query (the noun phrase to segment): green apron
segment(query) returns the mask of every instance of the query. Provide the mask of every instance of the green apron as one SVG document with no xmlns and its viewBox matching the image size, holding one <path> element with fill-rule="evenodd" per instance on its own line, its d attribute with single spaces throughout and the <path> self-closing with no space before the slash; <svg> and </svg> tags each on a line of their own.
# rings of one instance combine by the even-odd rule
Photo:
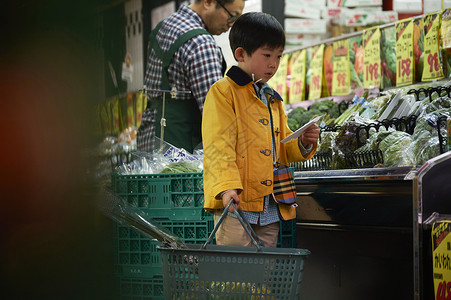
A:
<svg viewBox="0 0 451 300">
<path fill-rule="evenodd" d="M 163 140 L 178 148 L 183 148 L 191 153 L 198 144 L 201 143 L 201 114 L 197 102 L 193 97 L 188 100 L 180 100 L 171 98 L 170 92 L 165 94 L 164 111 L 164 117 L 166 120 L 166 125 L 164 128 L 164 135 Z M 193 29 L 183 34 L 172 44 L 167 52 L 163 52 L 157 42 L 153 43 L 156 39 L 156 35 L 162 23 L 161 21 L 152 32 L 149 37 L 149 42 L 148 53 L 153 49 L 158 57 L 163 63 L 162 78 L 160 88 L 162 90 L 171 90 L 168 78 L 168 68 L 176 51 L 187 41 L 195 36 L 202 34 L 209 34 L 205 29 Z M 160 121 L 163 113 L 163 95 L 148 102 L 151 108 L 156 109 L 155 132 L 156 136 L 161 138 L 161 125 Z"/>
</svg>

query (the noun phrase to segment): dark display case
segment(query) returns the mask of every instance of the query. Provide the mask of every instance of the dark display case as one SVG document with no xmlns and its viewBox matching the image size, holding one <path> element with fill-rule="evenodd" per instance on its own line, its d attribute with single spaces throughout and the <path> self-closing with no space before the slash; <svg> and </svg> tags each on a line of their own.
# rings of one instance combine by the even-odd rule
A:
<svg viewBox="0 0 451 300">
<path fill-rule="evenodd" d="M 434 294 L 433 290 L 430 241 L 430 227 L 424 222 L 434 214 L 446 215 L 451 213 L 451 152 L 447 152 L 430 160 L 420 168 L 405 167 L 295 172 L 296 189 L 298 196 L 297 221 L 297 233 L 298 247 L 309 249 L 312 253 L 306 261 L 305 274 L 302 284 L 302 299 L 367 299 L 433 299 Z"/>
</svg>

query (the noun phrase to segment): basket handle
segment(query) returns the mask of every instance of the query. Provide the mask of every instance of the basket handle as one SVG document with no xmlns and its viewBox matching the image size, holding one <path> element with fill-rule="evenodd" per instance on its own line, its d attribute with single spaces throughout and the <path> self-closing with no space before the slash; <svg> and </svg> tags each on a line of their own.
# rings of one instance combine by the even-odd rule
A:
<svg viewBox="0 0 451 300">
<path fill-rule="evenodd" d="M 206 248 L 207 246 L 212 240 L 216 232 L 223 221 L 228 212 L 229 207 L 232 206 L 235 211 L 237 217 L 244 229 L 251 239 L 253 243 L 256 247 L 258 251 L 262 250 L 262 247 L 264 247 L 264 243 L 258 237 L 246 219 L 242 214 L 242 212 L 239 208 L 238 211 L 233 203 L 233 199 L 231 199 L 227 206 L 225 208 L 222 215 L 221 216 L 210 235 L 207 241 L 203 244 L 201 248 L 202 250 Z"/>
</svg>

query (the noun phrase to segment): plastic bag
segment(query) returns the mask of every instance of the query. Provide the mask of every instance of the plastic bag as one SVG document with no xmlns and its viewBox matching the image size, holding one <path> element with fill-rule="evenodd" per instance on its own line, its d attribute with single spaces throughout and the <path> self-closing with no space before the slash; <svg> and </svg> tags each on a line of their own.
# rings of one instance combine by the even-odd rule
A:
<svg viewBox="0 0 451 300">
<path fill-rule="evenodd" d="M 147 174 L 170 173 L 188 173 L 202 172 L 203 168 L 203 150 L 196 150 L 194 155 L 183 149 L 179 149 L 160 139 L 156 138 L 156 142 L 160 144 L 160 147 L 156 148 L 153 152 L 133 152 L 133 160 L 131 163 L 122 165 L 115 170 L 122 175 Z"/>
</svg>

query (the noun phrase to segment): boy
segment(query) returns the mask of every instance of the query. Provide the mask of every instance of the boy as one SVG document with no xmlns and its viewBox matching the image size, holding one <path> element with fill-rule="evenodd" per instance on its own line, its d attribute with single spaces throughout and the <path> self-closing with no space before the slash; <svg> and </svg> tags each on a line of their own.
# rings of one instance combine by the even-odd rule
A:
<svg viewBox="0 0 451 300">
<path fill-rule="evenodd" d="M 215 213 L 215 224 L 229 200 L 233 199 L 236 206 L 240 208 L 258 236 L 264 243 L 266 247 L 276 247 L 280 218 L 287 220 L 295 218 L 296 214 L 295 208 L 284 204 L 277 204 L 272 197 L 273 168 L 276 162 L 284 164 L 294 161 L 303 161 L 311 158 L 316 151 L 320 128 L 313 124 L 297 139 L 293 139 L 284 144 L 279 142 L 292 133 L 287 125 L 287 118 L 281 98 L 266 82 L 276 73 L 284 49 L 285 35 L 282 26 L 275 18 L 265 13 L 254 12 L 242 15 L 235 23 L 230 32 L 229 39 L 233 54 L 239 64 L 228 71 L 226 77 L 216 82 L 210 89 L 207 95 L 203 113 L 202 130 L 204 150 L 204 175 L 205 209 Z M 230 207 L 229 212 L 216 234 L 216 242 L 220 245 L 231 245 L 248 246 L 253 245 Z"/>
</svg>

